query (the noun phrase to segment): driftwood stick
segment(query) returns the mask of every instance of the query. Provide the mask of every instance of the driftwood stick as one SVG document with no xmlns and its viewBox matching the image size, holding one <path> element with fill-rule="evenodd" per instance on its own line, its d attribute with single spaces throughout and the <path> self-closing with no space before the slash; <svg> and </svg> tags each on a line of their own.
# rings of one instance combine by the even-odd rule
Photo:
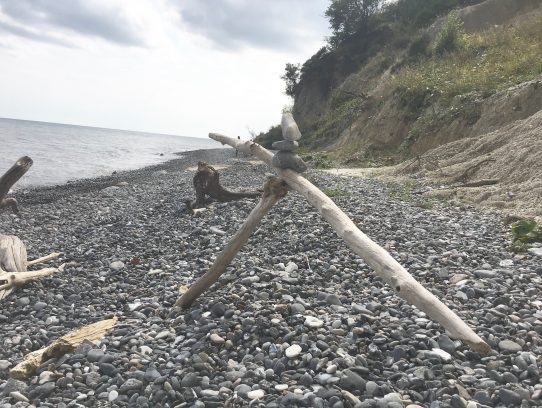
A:
<svg viewBox="0 0 542 408">
<path fill-rule="evenodd" d="M 436 297 L 419 283 L 385 250 L 364 234 L 332 200 L 310 182 L 294 171 L 273 168 L 288 185 L 306 198 L 310 204 L 316 208 L 322 216 L 355 253 L 362 257 L 368 265 L 394 289 L 398 295 L 418 308 L 443 326 L 452 336 L 465 342 L 474 350 L 484 355 L 489 353 L 491 349 L 470 327 Z M 231 146 L 246 153 L 252 154 L 271 166 L 272 153 L 256 143 L 249 141 L 244 142 L 239 140 L 218 134 L 213 133 L 208 136 L 214 140 Z"/>
<path fill-rule="evenodd" d="M 71 352 L 85 340 L 93 341 L 101 338 L 117 323 L 117 317 L 97 322 L 80 328 L 65 335 L 52 342 L 49 346 L 32 352 L 26 355 L 23 361 L 10 370 L 10 376 L 15 379 L 24 380 L 31 376 L 38 367 L 45 361 L 51 358 L 57 358 L 67 353 Z"/>
<path fill-rule="evenodd" d="M 0 179 L 0 210 L 7 207 L 11 207 L 14 212 L 18 214 L 18 210 L 17 201 L 13 198 L 5 199 L 11 187 L 29 170 L 33 163 L 32 159 L 26 156 L 24 156 L 17 161 Z"/>
<path fill-rule="evenodd" d="M 51 275 L 57 272 L 62 272 L 67 264 L 63 264 L 57 268 L 46 268 L 39 270 L 35 271 L 17 272 L 6 272 L 0 271 L 0 291 L 14 288 L 14 287 L 23 285 L 37 279 Z M 5 285 L 1 283 L 6 282 Z"/>
<path fill-rule="evenodd" d="M 252 234 L 258 227 L 262 219 L 279 200 L 286 195 L 287 191 L 286 184 L 280 179 L 276 177 L 271 177 L 265 184 L 262 198 L 232 238 L 217 257 L 209 270 L 188 289 L 178 300 L 171 311 L 170 316 L 174 315 L 179 308 L 185 308 L 191 305 L 194 300 L 207 290 L 215 283 L 224 272 L 227 266 L 233 259 Z"/>
<path fill-rule="evenodd" d="M 37 264 L 44 263 L 57 258 L 61 256 L 63 254 L 60 252 L 56 253 L 52 253 L 46 256 L 30 261 L 27 262 L 27 266 L 29 266 Z"/>
</svg>

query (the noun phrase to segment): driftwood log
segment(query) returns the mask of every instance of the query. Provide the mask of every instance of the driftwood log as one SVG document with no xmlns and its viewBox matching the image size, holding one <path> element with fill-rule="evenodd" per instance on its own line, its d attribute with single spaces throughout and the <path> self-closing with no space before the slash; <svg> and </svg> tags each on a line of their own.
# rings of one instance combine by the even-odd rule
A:
<svg viewBox="0 0 542 408">
<path fill-rule="evenodd" d="M 117 317 L 114 318 L 101 321 L 82 327 L 63 336 L 55 340 L 47 347 L 31 352 L 25 356 L 23 361 L 10 370 L 10 377 L 20 380 L 24 380 L 30 377 L 42 363 L 52 358 L 57 358 L 76 349 L 85 340 L 91 341 L 98 340 L 104 336 L 117 322 Z"/>
<path fill-rule="evenodd" d="M 468 325 L 434 295 L 414 279 L 388 252 L 373 241 L 356 226 L 352 220 L 326 195 L 306 179 L 293 170 L 273 168 L 290 187 L 305 197 L 309 203 L 317 209 L 322 216 L 353 251 L 364 259 L 367 264 L 395 290 L 397 294 L 438 322 L 448 331 L 451 336 L 465 342 L 474 350 L 484 355 L 488 354 L 491 350 L 490 346 L 479 337 Z M 210 138 L 249 154 L 252 154 L 271 166 L 273 154 L 258 144 L 251 141 L 244 142 L 230 137 L 212 133 Z"/>
<path fill-rule="evenodd" d="M 0 235 L 0 300 L 5 298 L 17 287 L 32 281 L 64 270 L 65 264 L 57 268 L 45 268 L 34 271 L 27 271 L 28 266 L 46 262 L 59 257 L 62 253 L 53 253 L 44 257 L 31 261 L 27 261 L 27 252 L 24 244 L 17 236 Z"/>
<path fill-rule="evenodd" d="M 237 200 L 244 198 L 252 198 L 260 196 L 262 192 L 233 192 L 226 189 L 220 184 L 218 171 L 208 164 L 200 161 L 198 164 L 198 169 L 193 179 L 193 183 L 196 195 L 196 201 L 189 206 L 193 209 L 204 208 L 207 202 L 206 196 L 208 196 L 212 199 L 222 202 Z"/>
<path fill-rule="evenodd" d="M 208 289 L 216 282 L 226 269 L 227 265 L 231 262 L 242 247 L 248 240 L 250 236 L 258 227 L 262 219 L 279 200 L 287 194 L 287 186 L 282 180 L 276 177 L 272 177 L 265 183 L 263 196 L 255 208 L 251 212 L 248 217 L 222 251 L 217 257 L 208 271 L 189 288 L 177 301 L 169 315 L 172 316 L 177 312 L 179 308 L 185 308 L 191 305 L 193 301 Z"/>
<path fill-rule="evenodd" d="M 5 208 L 11 208 L 14 213 L 19 213 L 18 203 L 15 198 L 6 198 L 6 196 L 13 185 L 29 170 L 33 163 L 32 159 L 26 156 L 24 156 L 17 161 L 0 179 L 0 211 Z"/>
</svg>

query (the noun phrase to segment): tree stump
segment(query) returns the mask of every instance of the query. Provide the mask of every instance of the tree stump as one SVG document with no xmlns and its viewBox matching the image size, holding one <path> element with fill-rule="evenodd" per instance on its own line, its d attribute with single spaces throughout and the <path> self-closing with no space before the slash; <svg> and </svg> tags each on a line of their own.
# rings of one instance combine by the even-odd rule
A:
<svg viewBox="0 0 542 408">
<path fill-rule="evenodd" d="M 193 179 L 193 183 L 196 194 L 196 201 L 189 206 L 193 209 L 205 207 L 206 203 L 206 196 L 208 196 L 212 199 L 223 202 L 238 200 L 244 198 L 251 198 L 258 197 L 262 194 L 258 191 L 246 192 L 233 192 L 226 189 L 222 186 L 220 184 L 218 171 L 206 163 L 200 161 L 198 164 L 198 169 Z"/>
<path fill-rule="evenodd" d="M 32 159 L 27 156 L 24 156 L 17 161 L 0 179 L 0 211 L 5 208 L 11 208 L 14 213 L 19 213 L 18 204 L 15 198 L 5 198 L 11 188 L 29 169 L 33 163 Z"/>
</svg>

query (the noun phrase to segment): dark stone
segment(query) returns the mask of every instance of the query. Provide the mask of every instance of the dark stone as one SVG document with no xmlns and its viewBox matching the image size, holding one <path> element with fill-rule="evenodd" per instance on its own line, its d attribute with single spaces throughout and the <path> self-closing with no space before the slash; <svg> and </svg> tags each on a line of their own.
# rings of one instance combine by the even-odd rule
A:
<svg viewBox="0 0 542 408">
<path fill-rule="evenodd" d="M 522 400 L 521 396 L 517 393 L 513 391 L 506 389 L 500 389 L 499 394 L 499 395 L 501 402 L 507 405 L 518 406 L 520 405 Z"/>
<path fill-rule="evenodd" d="M 299 147 L 299 143 L 296 141 L 283 140 L 275 142 L 271 145 L 274 150 L 287 151 L 293 151 Z"/>
<path fill-rule="evenodd" d="M 340 382 L 340 387 L 352 392 L 357 391 L 363 393 L 365 389 L 366 382 L 361 376 L 357 374 L 353 371 L 348 369 L 342 371 L 343 376 Z"/>
<path fill-rule="evenodd" d="M 283 151 L 279 151 L 273 156 L 272 163 L 273 166 L 278 168 L 285 169 L 291 169 L 299 173 L 301 173 L 307 170 L 307 166 L 300 157 L 295 154 L 291 152 Z"/>
<path fill-rule="evenodd" d="M 213 316 L 217 317 L 221 317 L 225 315 L 226 309 L 225 305 L 221 302 L 217 302 L 212 306 L 210 310 Z"/>
</svg>

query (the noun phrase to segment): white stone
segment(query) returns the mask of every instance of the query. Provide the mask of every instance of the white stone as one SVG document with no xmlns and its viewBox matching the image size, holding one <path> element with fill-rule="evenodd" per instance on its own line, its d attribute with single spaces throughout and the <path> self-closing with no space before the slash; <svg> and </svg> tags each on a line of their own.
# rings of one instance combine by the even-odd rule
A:
<svg viewBox="0 0 542 408">
<path fill-rule="evenodd" d="M 529 247 L 528 252 L 535 256 L 542 257 L 542 248 L 530 248 Z"/>
<path fill-rule="evenodd" d="M 277 391 L 283 391 L 288 389 L 288 385 L 286 384 L 278 384 L 274 386 Z"/>
<path fill-rule="evenodd" d="M 219 334 L 213 333 L 210 335 L 210 339 L 212 343 L 217 344 L 223 344 L 225 341 L 225 339 L 218 335 Z"/>
<path fill-rule="evenodd" d="M 53 372 L 49 371 L 43 371 L 39 376 L 39 384 L 45 384 L 43 383 L 49 382 L 56 381 L 57 378 Z"/>
<path fill-rule="evenodd" d="M 141 354 L 145 355 L 149 355 L 153 353 L 153 349 L 150 347 L 144 345 L 140 347 L 140 350 Z"/>
<path fill-rule="evenodd" d="M 425 353 L 427 358 L 428 357 L 438 357 L 444 362 L 448 362 L 452 361 L 452 355 L 447 352 L 441 349 L 435 348 L 434 348 L 430 351 Z"/>
<path fill-rule="evenodd" d="M 289 274 L 297 270 L 298 270 L 298 266 L 296 263 L 292 262 L 288 262 L 288 263 L 285 268 L 285 272 Z"/>
<path fill-rule="evenodd" d="M 247 396 L 250 400 L 259 399 L 263 398 L 265 395 L 265 391 L 263 390 L 253 390 L 249 392 L 248 391 Z"/>
<path fill-rule="evenodd" d="M 281 124 L 282 133 L 285 140 L 296 141 L 301 138 L 301 134 L 297 125 L 291 113 L 284 113 L 282 117 Z"/>
<path fill-rule="evenodd" d="M 18 401 L 29 403 L 29 399 L 18 391 L 12 391 L 14 392 L 10 392 L 10 396 Z"/>
<path fill-rule="evenodd" d="M 123 262 L 119 261 L 115 261 L 110 264 L 110 268 L 116 271 L 120 270 L 125 268 L 125 264 Z"/>
<path fill-rule="evenodd" d="M 108 401 L 111 402 L 117 399 L 119 394 L 118 393 L 116 390 L 112 390 L 111 392 L 110 390 L 108 397 Z"/>
<path fill-rule="evenodd" d="M 304 321 L 305 326 L 306 326 L 310 328 L 319 328 L 323 326 L 324 324 L 325 323 L 321 320 L 315 317 L 311 316 L 305 316 L 305 323 Z"/>
<path fill-rule="evenodd" d="M 299 345 L 295 344 L 286 349 L 285 351 L 285 355 L 289 358 L 294 358 L 298 356 L 301 353 L 302 349 Z"/>
</svg>

